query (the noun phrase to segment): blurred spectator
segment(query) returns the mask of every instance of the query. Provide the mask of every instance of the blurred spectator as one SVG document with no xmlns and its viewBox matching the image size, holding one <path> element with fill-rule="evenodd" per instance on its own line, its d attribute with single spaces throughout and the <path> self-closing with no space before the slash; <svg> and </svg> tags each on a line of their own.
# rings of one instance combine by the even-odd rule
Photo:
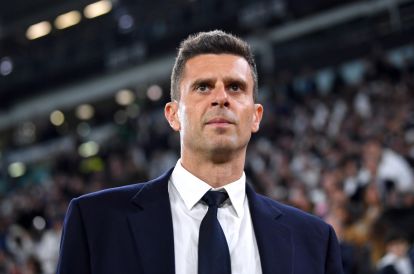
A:
<svg viewBox="0 0 414 274">
<path fill-rule="evenodd" d="M 59 250 L 59 246 L 61 234 L 62 226 L 62 221 L 58 219 L 54 219 L 51 228 L 45 231 L 42 236 L 36 247 L 35 253 L 38 259 L 44 274 L 51 274 L 55 273 L 56 264 L 58 260 Z"/>
<path fill-rule="evenodd" d="M 368 180 L 377 184 L 383 200 L 387 204 L 394 204 L 398 202 L 394 196 L 402 193 L 414 191 L 414 179 L 411 167 L 405 159 L 392 150 L 387 148 L 384 148 L 378 140 L 370 139 L 365 144 L 363 148 L 363 153 L 364 171 L 368 172 Z"/>
<path fill-rule="evenodd" d="M 393 234 L 389 235 L 386 241 L 386 253 L 381 259 L 378 264 L 378 274 L 414 274 L 414 262 L 412 262 L 408 252 L 409 252 L 410 244 L 407 238 L 403 234 L 394 232 Z"/>
</svg>

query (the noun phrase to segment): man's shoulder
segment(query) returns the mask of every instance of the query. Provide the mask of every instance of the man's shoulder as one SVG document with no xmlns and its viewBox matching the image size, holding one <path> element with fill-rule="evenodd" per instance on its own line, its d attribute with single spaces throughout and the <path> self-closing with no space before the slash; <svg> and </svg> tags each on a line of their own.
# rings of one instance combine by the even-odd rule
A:
<svg viewBox="0 0 414 274">
<path fill-rule="evenodd" d="M 169 171 L 157 178 L 150 181 L 138 183 L 112 188 L 102 190 L 86 194 L 83 195 L 72 200 L 72 203 L 77 203 L 82 206 L 94 207 L 98 206 L 107 207 L 108 205 L 112 206 L 116 205 L 123 206 L 131 203 L 131 200 L 145 189 L 155 189 L 163 188 L 167 189 L 163 183 L 167 182 L 170 175 L 170 171 Z"/>
<path fill-rule="evenodd" d="M 134 196 L 137 193 L 143 188 L 144 188 L 147 183 L 138 183 L 134 184 L 128 185 L 118 187 L 105 189 L 85 194 L 73 199 L 71 202 L 73 204 L 79 204 L 79 206 L 83 208 L 87 207 L 100 208 L 112 207 L 116 205 L 120 206 L 127 205 Z"/>
<path fill-rule="evenodd" d="M 305 227 L 312 226 L 321 228 L 325 229 L 329 226 L 321 218 L 317 216 L 304 211 L 294 207 L 274 200 L 268 197 L 258 194 L 257 193 L 258 198 L 264 203 L 271 207 L 280 212 L 280 218 L 283 218 L 283 222 L 287 225 L 295 227 Z"/>
</svg>

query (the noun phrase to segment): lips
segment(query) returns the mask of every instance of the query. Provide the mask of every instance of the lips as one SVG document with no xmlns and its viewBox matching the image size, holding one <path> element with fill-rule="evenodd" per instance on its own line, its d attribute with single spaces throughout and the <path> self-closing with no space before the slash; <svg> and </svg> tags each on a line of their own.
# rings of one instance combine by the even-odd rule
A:
<svg viewBox="0 0 414 274">
<path fill-rule="evenodd" d="M 234 125 L 235 123 L 234 121 L 228 118 L 220 117 L 217 117 L 207 120 L 206 125 L 208 126 L 212 126 L 221 128 L 224 127 L 228 127 Z"/>
<path fill-rule="evenodd" d="M 210 120 L 206 123 L 209 124 L 233 124 L 232 122 L 227 119 L 223 118 L 214 118 Z"/>
</svg>

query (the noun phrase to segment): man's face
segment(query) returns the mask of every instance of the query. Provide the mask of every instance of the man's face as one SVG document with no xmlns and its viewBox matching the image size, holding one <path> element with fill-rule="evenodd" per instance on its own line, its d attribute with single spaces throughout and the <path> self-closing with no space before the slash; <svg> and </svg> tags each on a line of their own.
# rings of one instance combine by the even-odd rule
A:
<svg viewBox="0 0 414 274">
<path fill-rule="evenodd" d="M 263 109 L 261 105 L 253 103 L 253 80 L 250 66 L 244 58 L 235 55 L 225 54 L 202 54 L 187 60 L 180 84 L 180 102 L 172 102 L 166 105 L 165 114 L 173 129 L 180 132 L 182 151 L 186 153 L 227 153 L 246 148 L 252 132 L 257 132 L 262 117 Z"/>
</svg>

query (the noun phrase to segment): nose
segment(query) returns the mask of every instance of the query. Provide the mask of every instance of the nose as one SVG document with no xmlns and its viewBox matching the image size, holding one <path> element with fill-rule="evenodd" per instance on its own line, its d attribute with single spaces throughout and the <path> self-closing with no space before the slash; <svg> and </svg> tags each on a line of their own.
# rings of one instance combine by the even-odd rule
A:
<svg viewBox="0 0 414 274">
<path fill-rule="evenodd" d="M 229 106 L 229 102 L 228 93 L 227 93 L 223 84 L 220 84 L 219 86 L 218 84 L 213 93 L 212 106 L 227 107 Z"/>
</svg>

